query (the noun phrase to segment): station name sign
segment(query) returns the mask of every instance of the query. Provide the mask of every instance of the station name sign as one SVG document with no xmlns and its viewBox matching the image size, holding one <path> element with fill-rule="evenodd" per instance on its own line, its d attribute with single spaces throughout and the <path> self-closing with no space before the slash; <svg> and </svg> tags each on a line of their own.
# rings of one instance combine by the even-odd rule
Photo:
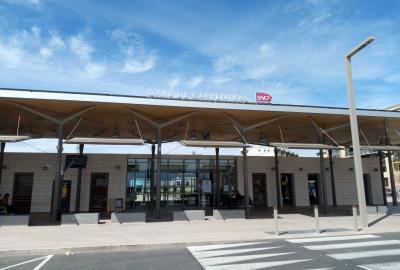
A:
<svg viewBox="0 0 400 270">
<path fill-rule="evenodd" d="M 219 102 L 238 102 L 245 103 L 249 102 L 247 96 L 243 95 L 227 94 L 218 93 L 202 92 L 196 92 L 174 91 L 155 91 L 147 95 L 148 98 L 167 98 L 172 99 L 189 100 L 193 100 Z"/>
</svg>

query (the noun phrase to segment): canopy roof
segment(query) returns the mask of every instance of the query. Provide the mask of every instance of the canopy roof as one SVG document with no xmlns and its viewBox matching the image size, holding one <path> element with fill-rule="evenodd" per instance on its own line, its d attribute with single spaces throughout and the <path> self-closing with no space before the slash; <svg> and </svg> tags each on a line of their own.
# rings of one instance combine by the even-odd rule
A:
<svg viewBox="0 0 400 270">
<path fill-rule="evenodd" d="M 64 143 L 71 144 L 89 144 L 110 145 L 142 145 L 144 144 L 144 140 L 140 139 L 134 139 L 124 138 L 126 139 L 118 138 L 101 138 L 97 137 L 93 138 L 83 137 L 75 137 L 64 141 L 66 142 Z"/>
<path fill-rule="evenodd" d="M 314 143 L 316 144 L 304 143 L 272 143 L 269 145 L 280 148 L 295 149 L 328 149 L 326 150 L 332 149 L 339 150 L 343 148 L 344 147 L 339 147 L 331 145 L 324 144 L 320 144 Z"/>
<path fill-rule="evenodd" d="M 112 138 L 116 133 L 121 138 L 142 138 L 147 141 L 156 141 L 157 125 L 161 128 L 161 137 L 164 141 L 198 140 L 227 141 L 246 142 L 250 144 L 267 144 L 271 142 L 298 143 L 319 143 L 317 131 L 325 130 L 325 144 L 334 144 L 329 137 L 339 144 L 347 146 L 351 144 L 351 137 L 348 112 L 347 108 L 245 103 L 215 102 L 208 102 L 196 100 L 188 100 L 166 99 L 131 96 L 27 90 L 15 89 L 0 89 L 0 134 L 16 134 L 19 119 L 19 135 L 26 136 L 56 138 L 58 125 L 55 121 L 63 119 L 70 120 L 64 123 L 64 137 Z M 385 134 L 384 125 L 385 120 L 387 125 L 387 134 L 391 144 L 395 145 L 400 143 L 400 137 L 394 130 L 400 130 L 400 112 L 385 110 L 362 110 L 357 110 L 360 128 L 367 139 L 360 135 L 361 144 L 382 145 Z M 76 114 L 74 119 L 66 119 Z"/>
</svg>

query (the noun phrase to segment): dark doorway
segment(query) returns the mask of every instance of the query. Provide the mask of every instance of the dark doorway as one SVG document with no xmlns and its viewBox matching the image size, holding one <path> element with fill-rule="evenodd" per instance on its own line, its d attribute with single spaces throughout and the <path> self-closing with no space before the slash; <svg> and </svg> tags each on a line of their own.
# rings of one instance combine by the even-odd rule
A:
<svg viewBox="0 0 400 270">
<path fill-rule="evenodd" d="M 314 205 L 319 204 L 319 174 L 308 174 L 308 188 L 310 205 Z"/>
<path fill-rule="evenodd" d="M 252 174 L 253 188 L 253 204 L 256 208 L 258 206 L 260 207 L 267 206 L 267 198 L 266 191 L 267 193 L 266 184 L 266 174 L 264 173 L 254 173 Z"/>
<path fill-rule="evenodd" d="M 367 205 L 371 205 L 373 204 L 372 199 L 372 192 L 371 185 L 370 176 L 369 174 L 365 174 L 363 175 L 364 185 L 365 197 L 366 203 Z"/>
<path fill-rule="evenodd" d="M 293 174 L 281 174 L 281 191 L 282 197 L 281 195 L 282 201 L 282 205 L 285 206 L 294 206 L 294 202 L 293 181 Z"/>
<path fill-rule="evenodd" d="M 12 202 L 13 212 L 17 214 L 25 214 L 30 213 L 31 205 L 32 190 L 34 174 L 32 173 L 15 173 Z"/>
<path fill-rule="evenodd" d="M 70 204 L 71 186 L 71 181 L 69 180 L 64 180 L 62 184 L 62 188 L 61 207 L 61 211 L 62 213 L 66 213 L 70 211 Z"/>
<path fill-rule="evenodd" d="M 90 194 L 89 211 L 92 212 L 96 212 L 103 213 L 107 212 L 107 208 L 108 188 L 108 174 L 106 173 L 93 173 L 91 176 L 91 185 Z"/>
</svg>

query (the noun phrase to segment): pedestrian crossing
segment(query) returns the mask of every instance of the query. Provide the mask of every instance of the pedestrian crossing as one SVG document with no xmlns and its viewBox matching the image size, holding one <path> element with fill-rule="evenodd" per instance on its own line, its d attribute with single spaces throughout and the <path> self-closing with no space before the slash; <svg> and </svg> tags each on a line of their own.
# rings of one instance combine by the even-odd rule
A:
<svg viewBox="0 0 400 270">
<path fill-rule="evenodd" d="M 290 256 L 298 253 L 293 251 L 282 251 L 283 246 L 268 242 L 251 242 L 249 243 L 225 244 L 219 245 L 197 246 L 191 246 L 187 248 L 195 258 L 202 266 L 206 270 L 251 270 L 264 269 L 297 264 L 313 260 L 310 258 L 294 258 Z M 307 269 L 308 270 L 327 270 L 332 268 Z"/>
<path fill-rule="evenodd" d="M 344 264 L 346 269 L 385 270 L 400 270 L 400 240 L 396 239 L 388 239 L 379 235 L 367 234 L 362 235 L 357 235 L 288 239 L 284 242 L 253 242 L 213 245 L 199 246 L 191 246 L 187 248 L 194 257 L 201 265 L 206 270 L 233 270 L 284 269 L 309 270 L 318 270 L 341 269 Z"/>
<path fill-rule="evenodd" d="M 400 240 L 392 239 L 384 239 L 380 236 L 368 234 L 370 235 L 354 235 L 334 237 L 303 238 L 297 239 L 288 239 L 287 241 L 291 243 L 300 244 L 305 248 L 309 250 L 326 252 L 327 256 L 339 261 L 344 261 L 353 263 L 359 267 L 359 269 L 376 270 L 400 270 Z"/>
</svg>

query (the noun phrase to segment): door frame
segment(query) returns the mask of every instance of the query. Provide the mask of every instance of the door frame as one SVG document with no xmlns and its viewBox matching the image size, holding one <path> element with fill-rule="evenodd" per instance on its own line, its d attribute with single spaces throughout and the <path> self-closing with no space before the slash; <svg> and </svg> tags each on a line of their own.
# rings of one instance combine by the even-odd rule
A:
<svg viewBox="0 0 400 270">
<path fill-rule="evenodd" d="M 34 179 L 34 173 L 32 172 L 15 172 L 14 174 L 13 187 L 11 204 L 13 208 L 13 211 L 15 211 L 15 193 L 17 180 L 17 176 L 23 175 L 27 175 L 32 176 L 32 182 L 30 194 L 29 211 L 26 213 L 30 213 L 31 212 L 32 202 L 32 198 Z"/>
<path fill-rule="evenodd" d="M 105 199 L 106 203 L 105 212 L 107 212 L 108 197 L 109 181 L 109 173 L 107 172 L 94 172 L 90 174 L 90 182 L 89 199 L 89 206 L 88 208 L 89 212 L 92 212 L 91 207 L 92 201 L 93 195 L 92 197 L 93 183 L 93 177 L 96 176 L 104 176 L 106 177 L 107 185 L 107 195 Z"/>
<path fill-rule="evenodd" d="M 253 203 L 254 207 L 256 207 L 255 202 L 255 198 L 254 193 L 255 195 L 254 184 L 254 175 L 262 175 L 264 179 L 263 183 L 265 188 L 264 193 L 264 197 L 265 201 L 263 206 L 268 207 L 268 198 L 267 181 L 267 175 L 268 174 L 260 172 L 262 173 L 252 173 L 252 180 L 253 198 Z"/>
</svg>

